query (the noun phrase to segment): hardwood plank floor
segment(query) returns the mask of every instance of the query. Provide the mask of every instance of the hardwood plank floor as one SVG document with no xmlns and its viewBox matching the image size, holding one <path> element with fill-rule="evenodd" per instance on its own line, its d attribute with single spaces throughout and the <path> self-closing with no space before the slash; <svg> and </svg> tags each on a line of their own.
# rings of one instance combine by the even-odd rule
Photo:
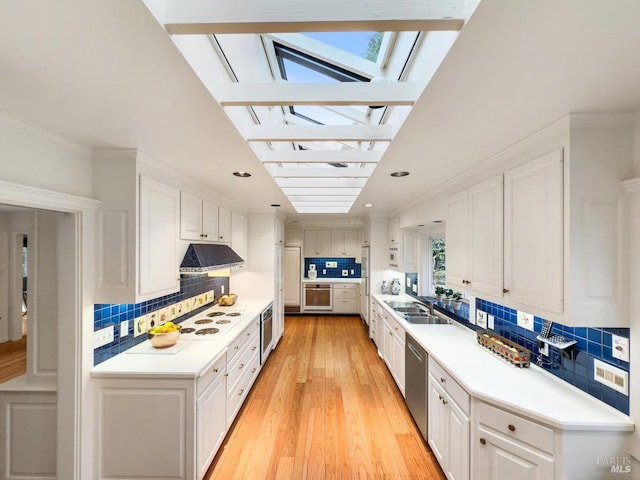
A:
<svg viewBox="0 0 640 480">
<path fill-rule="evenodd" d="M 0 344 L 0 383 L 2 383 L 26 373 L 26 368 L 27 364 L 26 357 L 26 336 L 23 336 L 20 340 L 7 342 Z"/>
<path fill-rule="evenodd" d="M 271 354 L 237 418 L 206 475 L 205 480 L 234 479 L 445 479 L 444 475 L 413 421 L 402 397 L 384 363 L 377 354 L 376 348 L 368 338 L 360 318 L 356 316 L 286 316 L 284 336 Z"/>
</svg>

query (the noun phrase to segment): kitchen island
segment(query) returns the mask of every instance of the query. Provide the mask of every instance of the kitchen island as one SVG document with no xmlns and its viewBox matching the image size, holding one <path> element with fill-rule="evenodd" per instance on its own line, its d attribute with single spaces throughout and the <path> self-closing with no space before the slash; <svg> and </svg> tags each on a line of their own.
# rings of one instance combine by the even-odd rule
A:
<svg viewBox="0 0 640 480">
<path fill-rule="evenodd" d="M 635 429 L 629 417 L 533 364 L 526 368 L 518 368 L 478 344 L 475 332 L 453 321 L 449 324 L 422 325 L 409 323 L 384 302 L 389 300 L 416 301 L 409 296 L 375 295 L 374 299 L 380 309 L 427 351 L 429 368 L 427 397 L 429 442 L 445 473 L 460 466 L 460 461 L 452 458 L 468 458 L 461 478 L 505 478 L 499 472 L 514 471 L 522 472 L 536 470 L 545 478 L 572 479 L 610 478 L 609 458 L 630 458 L 625 444 L 627 434 Z M 465 452 L 453 452 L 461 440 L 466 447 Z"/>
<path fill-rule="evenodd" d="M 181 338 L 176 345 L 162 349 L 153 349 L 148 340 L 96 366 L 92 371 L 95 387 L 95 454 L 96 478 L 166 478 L 192 480 L 202 478 L 252 386 L 260 370 L 260 313 L 273 301 L 269 299 L 248 299 L 238 301 L 234 307 L 246 312 L 232 327 L 221 330 L 221 335 L 209 340 Z M 197 315 L 205 317 L 206 311 Z"/>
</svg>

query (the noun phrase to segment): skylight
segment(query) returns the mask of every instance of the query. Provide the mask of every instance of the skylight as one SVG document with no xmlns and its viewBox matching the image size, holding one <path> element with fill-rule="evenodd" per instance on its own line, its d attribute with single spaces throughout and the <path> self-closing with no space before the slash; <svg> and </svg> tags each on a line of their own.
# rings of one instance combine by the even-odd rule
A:
<svg viewBox="0 0 640 480">
<path fill-rule="evenodd" d="M 298 212 L 349 212 L 407 115 L 453 42 L 451 35 L 438 35 L 458 30 L 464 25 L 462 0 L 447 0 L 443 2 L 402 2 L 400 8 L 395 1 L 353 5 L 343 11 L 339 2 L 309 4 L 282 0 L 264 3 L 247 0 L 242 9 L 232 3 L 211 6 L 209 2 L 146 1 L 188 61 Z"/>
</svg>

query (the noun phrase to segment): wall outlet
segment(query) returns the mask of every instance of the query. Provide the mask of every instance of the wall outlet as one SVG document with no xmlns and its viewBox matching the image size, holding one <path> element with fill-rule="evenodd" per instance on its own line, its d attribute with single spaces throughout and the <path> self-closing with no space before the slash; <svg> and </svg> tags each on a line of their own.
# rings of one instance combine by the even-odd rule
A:
<svg viewBox="0 0 640 480">
<path fill-rule="evenodd" d="M 99 330 L 94 332 L 94 349 L 95 349 L 113 342 L 114 338 L 114 326 L 112 325 Z"/>
<path fill-rule="evenodd" d="M 412 291 L 413 293 L 417 293 L 418 287 L 417 289 L 417 284 L 413 284 L 415 285 L 412 285 Z"/>
<path fill-rule="evenodd" d="M 489 329 L 494 330 L 495 326 L 495 319 L 494 315 L 488 315 L 488 327 Z"/>
<path fill-rule="evenodd" d="M 355 275 L 355 270 L 353 269 L 351 269 L 350 273 L 352 274 L 350 275 Z"/>
<path fill-rule="evenodd" d="M 549 356 L 549 344 L 545 342 L 539 342 L 539 354 L 540 354 L 547 357 Z"/>
<path fill-rule="evenodd" d="M 324 276 L 326 273 L 326 269 L 323 269 L 322 272 Z"/>
<path fill-rule="evenodd" d="M 594 358 L 594 380 L 595 380 L 607 386 L 628 396 L 628 373 L 618 368 Z"/>
<path fill-rule="evenodd" d="M 125 320 L 120 323 L 120 332 L 119 334 L 120 338 L 126 337 L 128 334 L 128 320 Z"/>
<path fill-rule="evenodd" d="M 325 267 L 328 268 L 337 268 L 337 261 L 326 261 L 325 263 Z"/>
<path fill-rule="evenodd" d="M 517 325 L 530 331 L 534 331 L 534 315 L 521 311 L 517 311 Z"/>
<path fill-rule="evenodd" d="M 225 294 L 225 285 L 221 285 L 221 293 L 222 295 Z"/>
<path fill-rule="evenodd" d="M 627 338 L 616 335 L 612 335 L 612 357 L 628 362 L 630 361 L 629 352 L 629 339 Z"/>
<path fill-rule="evenodd" d="M 487 328 L 487 313 L 483 311 L 477 309 L 476 314 L 476 323 L 478 327 L 483 328 Z"/>
<path fill-rule="evenodd" d="M 348 270 L 343 269 L 342 272 L 342 276 L 348 276 Z"/>
</svg>

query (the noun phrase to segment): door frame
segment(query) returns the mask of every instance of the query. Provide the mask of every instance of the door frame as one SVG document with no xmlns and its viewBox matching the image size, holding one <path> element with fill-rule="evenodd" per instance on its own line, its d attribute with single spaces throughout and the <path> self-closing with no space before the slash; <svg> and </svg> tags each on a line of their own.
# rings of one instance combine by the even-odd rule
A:
<svg viewBox="0 0 640 480">
<path fill-rule="evenodd" d="M 101 202 L 91 199 L 13 183 L 0 180 L 0 203 L 14 206 L 54 211 L 69 214 L 61 216 L 58 224 L 59 256 L 58 287 L 58 331 L 65 333 L 58 336 L 57 435 L 57 478 L 76 480 L 91 477 L 93 444 L 91 427 L 93 418 L 90 373 L 93 366 L 93 288 L 95 248 L 95 217 Z"/>
</svg>

